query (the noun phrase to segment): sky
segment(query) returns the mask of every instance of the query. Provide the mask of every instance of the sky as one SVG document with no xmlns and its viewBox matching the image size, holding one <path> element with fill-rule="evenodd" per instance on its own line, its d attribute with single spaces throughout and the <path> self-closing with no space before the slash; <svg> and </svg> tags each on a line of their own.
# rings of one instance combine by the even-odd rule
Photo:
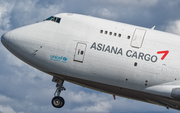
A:
<svg viewBox="0 0 180 113">
<path fill-rule="evenodd" d="M 61 95 L 65 100 L 65 106 L 60 109 L 53 108 L 51 104 L 51 99 L 53 98 L 55 90 L 56 90 L 55 83 L 52 82 L 52 76 L 46 74 L 35 69 L 24 63 L 14 56 L 1 44 L 0 45 L 0 113 L 59 113 L 57 112 L 66 113 L 128 113 L 177 113 L 180 112 L 172 109 L 168 110 L 164 107 L 137 101 L 120 97 L 114 100 L 112 95 L 107 94 L 96 91 L 72 84 L 68 82 L 63 83 L 67 90 L 61 93 Z M 75 13 L 94 16 L 95 17 L 103 18 L 111 20 L 135 25 L 150 28 L 156 25 L 156 30 L 163 31 L 180 35 L 180 0 L 0 0 L 0 36 L 9 31 L 16 28 L 34 23 L 39 22 L 53 15 L 60 13 Z"/>
</svg>

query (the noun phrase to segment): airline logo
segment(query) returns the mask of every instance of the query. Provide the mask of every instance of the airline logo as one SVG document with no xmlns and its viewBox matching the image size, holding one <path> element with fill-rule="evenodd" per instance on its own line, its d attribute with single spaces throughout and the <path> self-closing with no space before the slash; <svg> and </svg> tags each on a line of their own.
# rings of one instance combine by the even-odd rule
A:
<svg viewBox="0 0 180 113">
<path fill-rule="evenodd" d="M 107 45 L 100 43 L 96 44 L 96 42 L 94 42 L 90 48 L 91 49 L 99 51 L 106 52 L 114 54 L 123 56 L 123 55 L 127 56 L 126 57 L 138 59 L 152 62 L 154 63 L 158 61 L 158 57 L 156 55 L 152 55 L 147 53 L 139 52 L 132 50 L 127 50 L 125 53 L 125 54 L 123 54 L 123 49 L 121 48 L 108 45 Z M 161 59 L 162 60 L 164 60 L 167 55 L 169 52 L 170 51 L 158 51 L 157 54 L 164 54 Z"/>
<path fill-rule="evenodd" d="M 164 60 L 167 55 L 168 55 L 169 51 L 167 50 L 165 51 L 158 51 L 157 54 L 164 54 L 161 59 L 162 60 Z"/>
</svg>

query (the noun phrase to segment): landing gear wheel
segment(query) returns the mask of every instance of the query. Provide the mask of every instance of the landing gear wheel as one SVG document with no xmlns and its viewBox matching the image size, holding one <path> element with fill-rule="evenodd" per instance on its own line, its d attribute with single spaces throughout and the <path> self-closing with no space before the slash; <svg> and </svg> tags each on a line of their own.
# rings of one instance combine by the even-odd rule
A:
<svg viewBox="0 0 180 113">
<path fill-rule="evenodd" d="M 60 108 L 64 106 L 65 102 L 63 98 L 58 96 L 57 96 L 53 98 L 52 101 L 52 105 L 56 108 Z"/>
</svg>

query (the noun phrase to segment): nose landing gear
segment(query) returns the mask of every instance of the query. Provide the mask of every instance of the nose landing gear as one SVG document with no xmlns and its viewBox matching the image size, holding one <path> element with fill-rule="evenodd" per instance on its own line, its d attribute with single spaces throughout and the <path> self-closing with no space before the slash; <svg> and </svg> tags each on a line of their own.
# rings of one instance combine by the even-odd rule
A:
<svg viewBox="0 0 180 113">
<path fill-rule="evenodd" d="M 54 107 L 56 108 L 60 108 L 64 106 L 65 102 L 63 98 L 61 97 L 60 96 L 61 91 L 66 90 L 63 86 L 64 80 L 54 77 L 53 76 L 53 80 L 52 81 L 58 84 L 56 86 L 57 88 L 54 94 L 54 97 L 51 102 Z"/>
</svg>

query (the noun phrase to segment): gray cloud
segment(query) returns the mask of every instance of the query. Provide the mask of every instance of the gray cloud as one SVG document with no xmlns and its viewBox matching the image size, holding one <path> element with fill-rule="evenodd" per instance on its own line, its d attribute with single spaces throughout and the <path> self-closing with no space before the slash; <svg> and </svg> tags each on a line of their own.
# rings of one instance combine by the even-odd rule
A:
<svg viewBox="0 0 180 113">
<path fill-rule="evenodd" d="M 56 109 L 51 106 L 51 100 L 53 96 L 55 89 L 55 83 L 51 82 L 52 77 L 37 70 L 29 66 L 21 61 L 15 57 L 10 53 L 0 44 L 0 49 L 1 53 L 0 58 L 0 104 L 0 113 L 37 113 L 41 112 L 45 113 L 54 112 L 70 112 L 74 113 L 79 112 L 122 112 L 128 113 L 129 112 L 142 112 L 175 113 L 179 111 L 171 110 L 167 111 L 166 108 L 141 102 L 136 101 L 118 97 L 114 102 L 112 95 L 102 93 L 85 88 L 69 83 L 65 82 L 64 86 L 65 86 L 68 91 L 62 92 L 62 96 L 66 99 L 66 103 L 63 109 Z M 157 29 L 174 33 L 178 34 L 180 29 L 180 15 L 179 11 L 180 7 L 180 1 L 178 0 L 168 1 L 170 0 L 153 0 L 149 1 L 141 0 L 116 0 L 112 1 L 108 0 L 50 0 L 17 0 L 0 0 L 0 35 L 12 29 L 23 26 L 29 24 L 35 23 L 44 19 L 52 15 L 65 12 L 76 13 L 94 16 L 131 24 L 147 27 L 157 26 L 156 30 Z"/>
</svg>

